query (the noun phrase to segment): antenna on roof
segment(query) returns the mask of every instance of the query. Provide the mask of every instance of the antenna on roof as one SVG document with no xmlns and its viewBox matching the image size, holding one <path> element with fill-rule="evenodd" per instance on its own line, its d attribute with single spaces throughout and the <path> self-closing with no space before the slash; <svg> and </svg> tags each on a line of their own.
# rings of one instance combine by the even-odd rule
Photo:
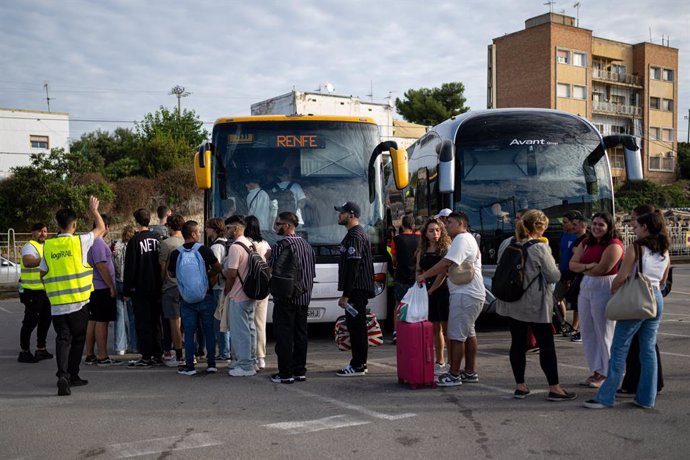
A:
<svg viewBox="0 0 690 460">
<path fill-rule="evenodd" d="M 549 12 L 552 13 L 553 13 L 553 5 L 557 2 L 554 0 L 552 0 L 545 3 L 543 4 L 549 6 Z"/>
<path fill-rule="evenodd" d="M 50 102 L 51 98 L 49 96 L 49 83 L 48 81 L 44 81 L 44 86 L 43 84 L 46 94 L 46 98 L 48 110 L 49 113 L 51 111 L 50 106 Z"/>
<path fill-rule="evenodd" d="M 369 94 L 364 95 L 368 97 L 370 98 L 370 102 L 373 102 L 373 82 L 374 81 L 370 80 L 370 90 Z"/>
<path fill-rule="evenodd" d="M 579 27 L 579 14 L 580 2 L 576 2 L 573 6 L 576 10 L 576 27 Z"/>
</svg>

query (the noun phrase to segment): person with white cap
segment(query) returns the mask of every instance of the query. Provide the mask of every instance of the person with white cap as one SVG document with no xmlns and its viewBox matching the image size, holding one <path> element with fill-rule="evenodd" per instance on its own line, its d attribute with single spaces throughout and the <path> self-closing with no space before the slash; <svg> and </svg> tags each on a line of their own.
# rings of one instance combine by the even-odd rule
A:
<svg viewBox="0 0 690 460">
<path fill-rule="evenodd" d="M 444 208 L 439 211 L 440 212 L 433 217 L 436 219 L 440 219 L 443 224 L 447 226 L 448 221 L 448 217 L 452 212 L 452 210 L 448 208 Z"/>
</svg>

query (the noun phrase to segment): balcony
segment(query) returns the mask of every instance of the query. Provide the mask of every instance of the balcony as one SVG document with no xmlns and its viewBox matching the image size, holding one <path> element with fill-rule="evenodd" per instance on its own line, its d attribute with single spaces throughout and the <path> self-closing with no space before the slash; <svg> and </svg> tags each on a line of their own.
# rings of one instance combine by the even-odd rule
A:
<svg viewBox="0 0 690 460">
<path fill-rule="evenodd" d="M 593 101 L 592 111 L 596 112 L 617 115 L 621 115 L 635 117 L 640 117 L 642 112 L 641 107 L 614 103 L 608 102 L 597 101 Z"/>
<path fill-rule="evenodd" d="M 621 73 L 606 71 L 599 69 L 592 69 L 592 76 L 593 80 L 597 80 L 616 83 L 641 87 L 641 78 L 638 76 L 625 73 Z"/>
</svg>

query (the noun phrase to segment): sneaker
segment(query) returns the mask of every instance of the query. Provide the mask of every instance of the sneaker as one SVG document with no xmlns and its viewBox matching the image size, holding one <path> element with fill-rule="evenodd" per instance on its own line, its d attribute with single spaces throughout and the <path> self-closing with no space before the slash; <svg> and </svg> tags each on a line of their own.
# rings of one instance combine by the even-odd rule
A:
<svg viewBox="0 0 690 460">
<path fill-rule="evenodd" d="M 462 380 L 460 376 L 456 376 L 451 373 L 452 372 L 448 372 L 438 377 L 437 382 L 436 382 L 438 386 L 448 387 L 453 386 L 458 386 L 462 385 Z"/>
<path fill-rule="evenodd" d="M 29 351 L 20 351 L 19 355 L 18 356 L 17 361 L 23 363 L 35 363 L 39 362 L 39 359 Z"/>
<path fill-rule="evenodd" d="M 69 378 L 69 383 L 71 387 L 73 387 L 84 386 L 88 384 L 88 380 L 82 379 L 78 376 L 74 377 Z"/>
<path fill-rule="evenodd" d="M 69 382 L 66 377 L 60 377 L 58 380 L 57 384 L 58 390 L 58 395 L 60 396 L 71 395 L 70 385 Z"/>
<path fill-rule="evenodd" d="M 215 374 L 219 371 L 218 370 L 215 366 L 210 366 L 206 368 L 206 373 L 211 374 Z"/>
<path fill-rule="evenodd" d="M 295 382 L 306 382 L 307 378 L 306 375 L 296 375 L 293 377 Z"/>
<path fill-rule="evenodd" d="M 98 359 L 96 363 L 97 366 L 116 366 L 121 365 L 124 363 L 121 361 L 112 360 L 109 356 L 104 359 Z"/>
<path fill-rule="evenodd" d="M 585 408 L 594 409 L 603 409 L 608 407 L 605 405 L 593 399 L 591 399 L 584 402 L 583 405 Z"/>
<path fill-rule="evenodd" d="M 195 369 L 191 368 L 184 368 L 177 371 L 178 375 L 192 376 L 197 374 L 197 371 Z"/>
<path fill-rule="evenodd" d="M 602 376 L 595 378 L 588 384 L 589 388 L 592 388 L 599 389 L 606 379 L 606 377 L 605 376 Z"/>
<path fill-rule="evenodd" d="M 391 344 L 396 345 L 397 341 L 397 333 L 395 330 L 392 335 Z"/>
<path fill-rule="evenodd" d="M 293 384 L 295 381 L 294 377 L 283 378 L 279 376 L 281 375 L 279 374 L 273 374 L 270 378 L 270 379 L 273 383 L 288 384 Z"/>
<path fill-rule="evenodd" d="M 571 334 L 570 341 L 573 342 L 581 343 L 582 342 L 581 333 L 578 331 Z"/>
<path fill-rule="evenodd" d="M 44 350 L 36 350 L 35 354 L 35 358 L 40 361 L 41 360 L 45 360 L 54 358 L 53 354 L 49 353 L 47 350 L 43 349 Z"/>
<path fill-rule="evenodd" d="M 534 347 L 526 350 L 527 353 L 539 353 L 540 349 L 539 347 Z"/>
<path fill-rule="evenodd" d="M 239 367 L 236 367 L 230 370 L 229 369 L 228 375 L 235 377 L 247 377 L 256 375 L 256 371 L 253 369 L 249 370 L 245 370 Z"/>
<path fill-rule="evenodd" d="M 259 368 L 260 369 L 264 369 L 265 367 L 265 358 L 258 358 L 257 361 L 257 365 Z"/>
<path fill-rule="evenodd" d="M 627 397 L 627 398 L 636 396 L 637 395 L 633 392 L 631 392 L 622 388 L 621 388 L 616 391 L 616 396 L 619 397 Z"/>
<path fill-rule="evenodd" d="M 128 363 L 128 368 L 148 368 L 152 367 L 153 364 L 151 360 L 148 360 L 141 359 L 137 360 L 133 360 Z"/>
<path fill-rule="evenodd" d="M 166 365 L 165 362 L 162 357 L 152 357 L 152 359 L 150 361 L 153 367 L 154 366 L 164 366 Z"/>
<path fill-rule="evenodd" d="M 475 383 L 479 382 L 479 378 L 477 373 L 475 372 L 470 373 L 463 371 L 460 375 L 461 381 L 464 383 Z"/>
<path fill-rule="evenodd" d="M 644 405 L 635 399 L 633 399 L 632 402 L 632 404 L 640 408 L 645 409 L 653 409 L 653 406 L 648 406 Z"/>
<path fill-rule="evenodd" d="M 368 369 L 364 366 L 356 368 L 348 364 L 348 365 L 341 369 L 336 371 L 336 375 L 341 376 L 347 377 L 356 376 L 364 376 Z"/>
<path fill-rule="evenodd" d="M 121 356 L 125 355 L 125 350 L 118 350 L 117 352 L 116 350 L 116 355 Z"/>
<path fill-rule="evenodd" d="M 592 375 L 586 378 L 585 380 L 581 381 L 579 385 L 589 387 L 591 383 L 597 380 L 597 378 L 595 374 L 592 374 Z"/>
<path fill-rule="evenodd" d="M 434 366 L 434 375 L 437 376 L 441 375 L 449 371 L 449 367 L 448 364 L 441 364 L 437 362 L 436 362 Z"/>
<path fill-rule="evenodd" d="M 177 356 L 172 355 L 171 356 L 167 356 L 163 358 L 164 365 L 167 367 L 177 367 L 178 365 L 178 361 L 176 357 Z"/>
<path fill-rule="evenodd" d="M 88 365 L 92 365 L 96 364 L 97 358 L 95 355 L 87 355 L 84 360 L 84 363 Z"/>
<path fill-rule="evenodd" d="M 577 394 L 573 393 L 570 393 L 564 390 L 563 394 L 553 392 L 549 392 L 547 399 L 548 401 L 557 402 L 565 401 L 569 401 L 573 400 L 577 398 Z"/>
<path fill-rule="evenodd" d="M 531 393 L 529 389 L 525 390 L 516 389 L 514 392 L 514 396 L 513 394 L 514 399 L 524 399 Z"/>
</svg>

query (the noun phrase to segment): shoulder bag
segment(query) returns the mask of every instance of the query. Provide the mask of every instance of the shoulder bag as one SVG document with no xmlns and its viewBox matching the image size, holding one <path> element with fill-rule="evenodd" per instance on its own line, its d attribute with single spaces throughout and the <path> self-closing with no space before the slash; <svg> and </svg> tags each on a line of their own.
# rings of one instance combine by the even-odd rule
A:
<svg viewBox="0 0 690 460">
<path fill-rule="evenodd" d="M 447 277 L 453 284 L 458 285 L 462 285 L 470 283 L 474 277 L 474 263 L 479 255 L 476 255 L 474 260 L 466 259 L 459 265 L 457 264 L 453 264 L 448 271 Z"/>
<path fill-rule="evenodd" d="M 623 285 L 616 291 L 607 304 L 606 311 L 606 315 L 609 320 L 639 320 L 648 319 L 656 317 L 657 311 L 657 307 L 652 284 L 648 277 L 642 272 L 642 257 L 641 250 L 637 244 L 633 244 L 636 259 L 638 263 L 637 271 L 634 275 L 630 275 Z"/>
</svg>

